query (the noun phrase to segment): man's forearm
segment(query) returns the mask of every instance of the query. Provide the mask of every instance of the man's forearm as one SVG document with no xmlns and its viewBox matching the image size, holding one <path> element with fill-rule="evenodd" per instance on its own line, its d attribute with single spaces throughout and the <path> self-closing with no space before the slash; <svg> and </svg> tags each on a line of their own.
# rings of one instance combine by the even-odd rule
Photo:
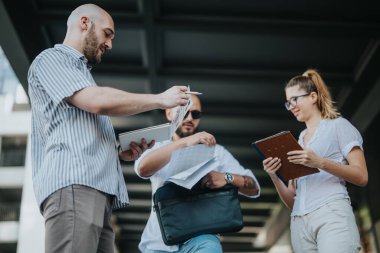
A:
<svg viewBox="0 0 380 253">
<path fill-rule="evenodd" d="M 257 195 L 259 191 L 259 186 L 258 186 L 253 178 L 248 176 L 244 176 L 234 175 L 236 179 L 235 178 L 236 182 L 234 182 L 234 185 L 238 187 L 240 192 L 246 195 L 251 196 Z"/>
<path fill-rule="evenodd" d="M 147 156 L 143 158 L 139 165 L 138 171 L 139 170 L 139 175 L 146 177 L 152 176 L 154 174 L 162 168 L 170 161 L 171 155 L 174 151 L 180 148 L 182 148 L 186 146 L 185 142 L 181 140 L 176 141 L 169 144 L 163 147 L 157 149 L 148 154 Z"/>
<path fill-rule="evenodd" d="M 131 115 L 155 109 L 163 107 L 162 106 L 159 95 L 147 94 L 139 94 L 131 93 L 108 87 L 101 87 L 96 86 L 85 88 L 77 92 L 67 100 L 72 104 L 77 107 L 90 112 L 105 115 L 116 116 L 127 115 Z"/>
</svg>

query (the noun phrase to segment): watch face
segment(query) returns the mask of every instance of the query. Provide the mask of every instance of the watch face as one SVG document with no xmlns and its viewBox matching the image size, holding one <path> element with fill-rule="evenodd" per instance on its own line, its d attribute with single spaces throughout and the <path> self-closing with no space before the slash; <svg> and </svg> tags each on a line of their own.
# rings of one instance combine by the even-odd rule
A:
<svg viewBox="0 0 380 253">
<path fill-rule="evenodd" d="M 230 173 L 226 173 L 225 176 L 225 180 L 226 178 L 227 183 L 232 183 L 234 178 Z"/>
</svg>

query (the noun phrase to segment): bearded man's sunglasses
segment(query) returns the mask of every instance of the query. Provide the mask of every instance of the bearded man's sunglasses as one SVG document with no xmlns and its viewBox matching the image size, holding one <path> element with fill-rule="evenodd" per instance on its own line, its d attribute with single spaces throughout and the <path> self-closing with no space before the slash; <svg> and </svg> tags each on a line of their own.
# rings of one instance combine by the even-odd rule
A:
<svg viewBox="0 0 380 253">
<path fill-rule="evenodd" d="M 184 117 L 185 120 L 188 116 L 190 112 L 191 113 L 191 117 L 194 119 L 200 119 L 202 115 L 202 113 L 201 112 L 197 110 L 192 110 L 194 111 L 187 111 Z"/>
</svg>

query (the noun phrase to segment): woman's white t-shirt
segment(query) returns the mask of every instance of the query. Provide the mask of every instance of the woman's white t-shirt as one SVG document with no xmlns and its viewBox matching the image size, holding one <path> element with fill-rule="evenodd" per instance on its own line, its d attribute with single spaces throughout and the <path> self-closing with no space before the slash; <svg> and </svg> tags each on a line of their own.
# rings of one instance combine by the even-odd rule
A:
<svg viewBox="0 0 380 253">
<path fill-rule="evenodd" d="M 361 136 L 357 129 L 347 120 L 343 118 L 338 118 L 334 119 L 325 119 L 320 122 L 313 136 L 305 147 L 303 141 L 306 129 L 301 132 L 298 142 L 304 148 L 310 149 L 320 156 L 337 163 L 342 164 L 348 164 L 346 157 L 354 147 L 358 147 L 363 150 L 362 145 L 363 141 Z M 325 204 L 335 199 L 349 198 L 345 183 L 343 179 L 322 170 L 318 173 L 302 177 L 296 180 L 296 192 L 295 201 L 291 216 L 301 216 L 309 213 L 319 208 Z"/>
</svg>

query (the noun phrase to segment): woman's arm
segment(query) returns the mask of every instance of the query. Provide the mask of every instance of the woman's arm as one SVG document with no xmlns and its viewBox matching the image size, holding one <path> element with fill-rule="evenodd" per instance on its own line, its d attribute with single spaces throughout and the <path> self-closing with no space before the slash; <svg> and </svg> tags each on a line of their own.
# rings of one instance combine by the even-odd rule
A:
<svg viewBox="0 0 380 253">
<path fill-rule="evenodd" d="M 355 185 L 363 187 L 367 185 L 368 181 L 368 173 L 365 159 L 363 151 L 358 147 L 354 147 L 348 154 L 346 158 L 349 164 L 346 165 L 337 163 L 316 155 L 312 150 L 308 150 L 292 151 L 288 153 L 289 157 L 288 158 L 290 162 L 297 164 L 301 164 L 310 167 L 318 168 L 343 179 Z"/>
<path fill-rule="evenodd" d="M 292 180 L 289 181 L 288 186 L 285 185 L 283 181 L 282 182 L 278 176 L 277 176 L 276 172 L 281 166 L 281 161 L 280 159 L 276 157 L 276 158 L 269 157 L 263 161 L 264 170 L 267 172 L 271 179 L 281 199 L 286 206 L 290 209 L 292 209 L 294 204 L 295 188 Z"/>
</svg>

